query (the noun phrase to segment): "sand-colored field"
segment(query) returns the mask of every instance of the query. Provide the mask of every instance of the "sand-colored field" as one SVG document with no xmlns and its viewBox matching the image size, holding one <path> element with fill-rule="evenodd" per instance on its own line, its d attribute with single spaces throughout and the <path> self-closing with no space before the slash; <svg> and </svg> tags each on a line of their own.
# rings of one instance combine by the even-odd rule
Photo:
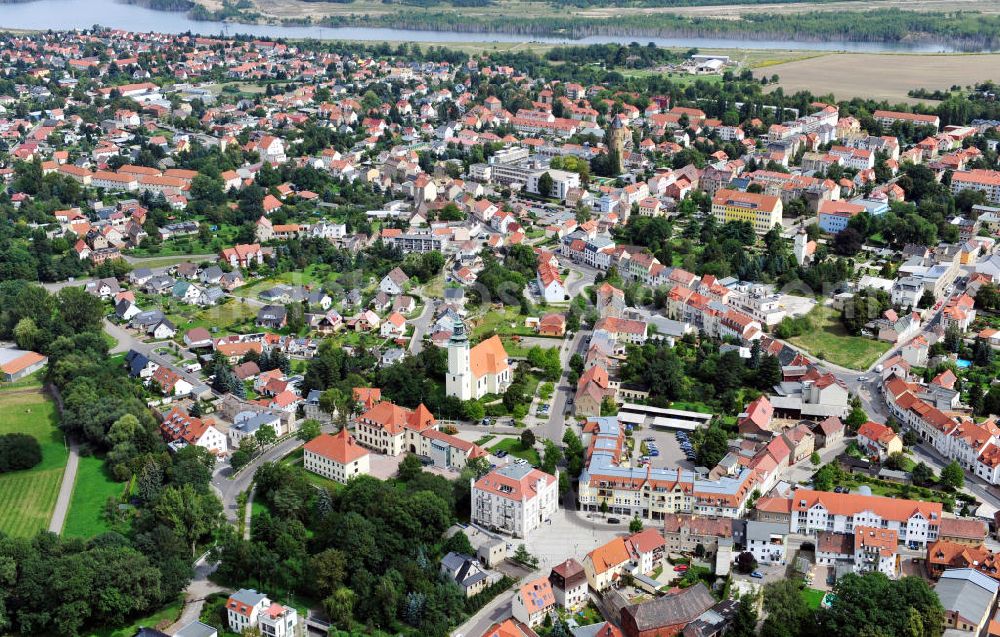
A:
<svg viewBox="0 0 1000 637">
<path fill-rule="evenodd" d="M 756 76 L 777 74 L 786 94 L 806 89 L 817 95 L 832 93 L 838 99 L 861 97 L 885 100 L 895 103 L 915 103 L 919 101 L 908 97 L 907 92 L 912 89 L 947 90 L 953 85 L 964 86 L 987 80 L 1000 81 L 1000 54 L 911 55 L 899 54 L 864 54 L 843 53 L 817 56 L 807 59 L 772 65 L 758 72 Z"/>
</svg>

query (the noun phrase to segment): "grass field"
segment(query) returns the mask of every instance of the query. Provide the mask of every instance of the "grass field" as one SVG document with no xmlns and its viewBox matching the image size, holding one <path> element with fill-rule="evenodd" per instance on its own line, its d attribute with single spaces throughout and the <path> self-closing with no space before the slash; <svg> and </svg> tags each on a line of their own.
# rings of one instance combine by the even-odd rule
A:
<svg viewBox="0 0 1000 637">
<path fill-rule="evenodd" d="M 127 485 L 113 481 L 105 472 L 103 459 L 92 456 L 80 457 L 76 480 L 69 510 L 63 531 L 64 537 L 92 537 L 112 529 L 103 516 L 105 504 L 109 497 L 119 497 Z"/>
<path fill-rule="evenodd" d="M 834 53 L 783 63 L 773 64 L 755 75 L 769 77 L 776 73 L 779 77 L 779 84 L 787 94 L 806 89 L 817 95 L 833 94 L 837 99 L 848 99 L 857 96 L 896 103 L 915 103 L 928 101 L 908 97 L 907 92 L 912 89 L 947 90 L 953 85 L 965 86 L 988 79 L 1000 80 L 1000 54 L 965 54 L 931 55 Z"/>
<path fill-rule="evenodd" d="M 810 588 L 804 588 L 801 592 L 807 606 L 811 609 L 817 609 L 819 608 L 825 593 L 822 591 Z"/>
<path fill-rule="evenodd" d="M 39 441 L 42 451 L 42 462 L 32 469 L 0 475 L 0 530 L 12 536 L 27 537 L 47 528 L 52 515 L 68 456 L 68 452 L 61 433 L 58 429 L 55 405 L 49 397 L 39 391 L 8 391 L 0 393 L 0 412 L 4 415 L 0 422 L 0 434 L 17 432 L 30 434 Z"/>
<path fill-rule="evenodd" d="M 527 449 L 523 449 L 519 438 L 508 438 L 500 441 L 489 449 L 493 453 L 500 451 L 507 451 L 510 455 L 527 460 L 532 465 L 537 466 L 541 464 L 541 460 L 537 451 L 533 448 Z"/>
<path fill-rule="evenodd" d="M 6 382 L 0 383 L 0 394 L 11 391 L 27 389 L 39 389 L 43 386 L 42 375 L 44 369 L 14 382 Z"/>
<path fill-rule="evenodd" d="M 823 306 L 816 306 L 809 315 L 814 328 L 804 335 L 788 339 L 791 343 L 806 350 L 819 358 L 850 369 L 865 370 L 884 353 L 890 349 L 891 344 L 864 337 L 849 335 L 840 322 L 838 313 L 830 308 Z"/>
</svg>

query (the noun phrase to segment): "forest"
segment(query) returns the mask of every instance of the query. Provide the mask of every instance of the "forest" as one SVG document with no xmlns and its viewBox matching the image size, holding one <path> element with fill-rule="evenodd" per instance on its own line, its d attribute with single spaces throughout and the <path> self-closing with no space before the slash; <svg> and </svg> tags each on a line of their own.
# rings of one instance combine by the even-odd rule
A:
<svg viewBox="0 0 1000 637">
<path fill-rule="evenodd" d="M 352 635 L 444 635 L 462 619 L 512 583 L 508 579 L 468 600 L 457 586 L 439 575 L 439 559 L 449 551 L 474 553 L 467 537 L 461 531 L 446 538 L 445 533 L 462 510 L 468 516 L 470 479 L 478 474 L 469 467 L 454 481 L 422 471 L 417 457 L 409 455 L 401 464 L 398 478 L 387 482 L 363 475 L 339 489 L 317 488 L 300 468 L 280 463 L 262 465 L 256 475 L 256 497 L 268 510 L 254 517 L 250 540 L 243 540 L 234 530 L 228 529 L 213 552 L 221 561 L 217 576 L 223 581 L 242 586 L 254 585 L 279 597 L 295 593 L 322 605 L 336 628 Z"/>
</svg>

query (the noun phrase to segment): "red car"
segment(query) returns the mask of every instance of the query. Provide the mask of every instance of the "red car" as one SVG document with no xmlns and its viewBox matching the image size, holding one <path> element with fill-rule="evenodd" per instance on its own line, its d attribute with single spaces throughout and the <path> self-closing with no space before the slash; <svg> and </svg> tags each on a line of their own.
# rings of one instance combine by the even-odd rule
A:
<svg viewBox="0 0 1000 637">
<path fill-rule="evenodd" d="M 688 569 L 688 565 L 684 564 L 680 564 L 676 566 L 675 566 L 673 570 L 679 573 L 683 573 L 687 571 Z"/>
</svg>

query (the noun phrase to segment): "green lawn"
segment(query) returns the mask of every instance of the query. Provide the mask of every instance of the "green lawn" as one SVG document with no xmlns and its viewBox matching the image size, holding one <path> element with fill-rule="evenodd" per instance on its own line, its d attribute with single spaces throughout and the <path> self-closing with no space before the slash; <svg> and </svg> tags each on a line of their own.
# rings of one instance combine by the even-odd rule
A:
<svg viewBox="0 0 1000 637">
<path fill-rule="evenodd" d="M 19 380 L 11 382 L 4 382 L 0 383 L 0 394 L 6 391 L 20 390 L 24 389 L 35 388 L 40 389 L 43 384 L 43 380 L 42 376 L 45 370 L 43 369 Z"/>
<path fill-rule="evenodd" d="M 812 609 L 817 609 L 819 608 L 825 593 L 822 591 L 810 588 L 804 588 L 801 592 L 803 597 L 805 600 L 808 607 Z"/>
<path fill-rule="evenodd" d="M 298 467 L 303 473 L 309 481 L 317 486 L 335 491 L 344 488 L 343 484 L 306 470 L 303 465 L 304 450 L 300 447 L 286 456 L 280 461 L 284 464 L 287 464 Z M 252 515 L 258 513 L 256 498 L 254 502 L 254 507 Z"/>
<path fill-rule="evenodd" d="M 118 498 L 124 491 L 126 484 L 116 482 L 106 474 L 103 459 L 94 456 L 80 457 L 80 459 L 70 507 L 63 531 L 64 537 L 77 537 L 90 538 L 112 529 L 103 516 L 105 504 L 109 497 Z"/>
<path fill-rule="evenodd" d="M 522 448 L 519 438 L 508 438 L 502 440 L 490 448 L 491 452 L 495 453 L 498 451 L 507 451 L 510 455 L 527 460 L 530 463 L 535 466 L 539 466 L 541 462 L 540 456 L 534 448 L 526 449 Z"/>
<path fill-rule="evenodd" d="M 89 633 L 86 637 L 133 637 L 141 627 L 154 628 L 161 630 L 170 626 L 180 617 L 183 606 L 183 601 L 180 599 L 164 607 L 145 617 L 140 618 L 128 625 L 117 629 L 105 628 Z"/>
<path fill-rule="evenodd" d="M 839 320 L 839 313 L 829 307 L 817 306 L 810 313 L 813 329 L 802 335 L 788 339 L 791 343 L 806 350 L 820 359 L 851 369 L 865 370 L 890 348 L 892 344 L 865 337 L 849 335 Z"/>
<path fill-rule="evenodd" d="M 40 392 L 20 392 L 8 391 L 0 394 L 0 434 L 19 432 L 30 434 L 40 442 L 42 451 L 42 462 L 32 469 L 0 475 L 0 530 L 12 536 L 27 537 L 47 528 L 51 519 L 68 456 L 62 433 L 57 429 L 57 418 L 54 404 L 48 396 Z"/>
</svg>

